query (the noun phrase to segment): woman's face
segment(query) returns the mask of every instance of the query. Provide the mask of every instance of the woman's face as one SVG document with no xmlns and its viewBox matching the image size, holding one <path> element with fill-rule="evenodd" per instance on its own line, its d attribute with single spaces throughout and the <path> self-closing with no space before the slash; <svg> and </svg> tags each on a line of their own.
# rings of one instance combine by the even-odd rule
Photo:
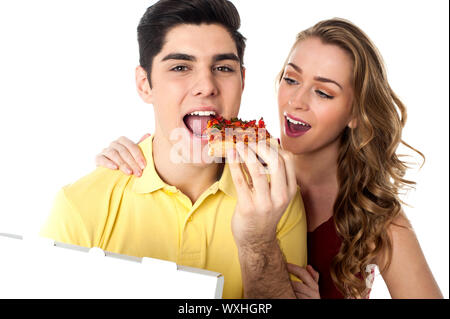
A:
<svg viewBox="0 0 450 319">
<path fill-rule="evenodd" d="M 346 126 L 354 127 L 354 123 L 351 119 L 351 109 L 353 92 L 352 83 L 352 75 L 353 63 L 349 55 L 342 49 L 335 45 L 323 44 L 319 38 L 309 38 L 298 43 L 293 50 L 289 58 L 279 87 L 278 99 L 282 146 L 287 150 L 298 155 L 311 153 L 334 146 L 338 146 L 340 136 Z"/>
</svg>

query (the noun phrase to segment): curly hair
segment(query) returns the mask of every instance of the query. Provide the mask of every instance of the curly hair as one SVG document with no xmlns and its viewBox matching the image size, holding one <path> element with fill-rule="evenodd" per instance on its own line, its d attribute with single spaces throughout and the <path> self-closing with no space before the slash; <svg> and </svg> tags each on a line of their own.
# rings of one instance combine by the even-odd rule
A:
<svg viewBox="0 0 450 319">
<path fill-rule="evenodd" d="M 310 28 L 299 33 L 292 49 L 301 41 L 312 37 L 320 39 L 324 44 L 336 45 L 348 53 L 353 62 L 352 80 L 354 97 L 351 113 L 357 124 L 354 128 L 346 127 L 342 134 L 338 159 L 338 175 L 339 191 L 333 208 L 335 228 L 342 241 L 339 253 L 333 259 L 330 271 L 336 287 L 348 298 L 364 298 L 370 290 L 366 286 L 367 268 L 381 253 L 386 261 L 380 272 L 385 271 L 389 266 L 392 256 L 392 244 L 388 231 L 389 227 L 402 211 L 401 191 L 413 187 L 415 182 L 404 179 L 405 172 L 409 168 L 396 152 L 401 143 L 424 158 L 423 154 L 403 141 L 401 134 L 407 118 L 406 108 L 393 91 L 388 83 L 383 60 L 377 49 L 364 32 L 347 20 L 336 18 L 322 21 Z M 281 71 L 277 82 L 281 81 L 283 75 Z"/>
</svg>

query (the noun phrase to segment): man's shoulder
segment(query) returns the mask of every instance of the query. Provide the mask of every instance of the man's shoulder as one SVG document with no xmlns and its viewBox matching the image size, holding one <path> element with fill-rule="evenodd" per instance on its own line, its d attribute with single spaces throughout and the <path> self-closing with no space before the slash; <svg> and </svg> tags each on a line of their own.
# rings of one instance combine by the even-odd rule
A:
<svg viewBox="0 0 450 319">
<path fill-rule="evenodd" d="M 97 168 L 96 170 L 80 179 L 74 183 L 63 187 L 57 194 L 49 217 L 41 230 L 41 235 L 59 241 L 89 247 L 101 245 L 101 237 L 105 225 L 110 217 L 112 219 L 117 211 L 114 207 L 119 207 L 114 203 L 119 203 L 130 182 L 133 178 L 124 174 L 119 171 L 114 171 L 102 168 Z"/>
<path fill-rule="evenodd" d="M 121 198 L 126 189 L 133 180 L 133 176 L 126 175 L 119 170 L 112 170 L 104 168 L 97 168 L 97 169 L 73 183 L 63 187 L 62 191 L 67 200 L 74 206 L 79 209 L 83 207 L 89 208 L 89 211 L 95 211 L 104 207 L 109 207 L 108 203 L 117 197 Z"/>
</svg>

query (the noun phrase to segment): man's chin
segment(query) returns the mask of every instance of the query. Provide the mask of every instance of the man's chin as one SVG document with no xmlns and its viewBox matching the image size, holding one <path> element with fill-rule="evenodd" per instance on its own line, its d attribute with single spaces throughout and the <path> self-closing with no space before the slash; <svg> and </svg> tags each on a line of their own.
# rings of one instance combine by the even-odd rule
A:
<svg viewBox="0 0 450 319">
<path fill-rule="evenodd" d="M 185 141 L 185 143 L 180 142 L 173 145 L 170 154 L 170 161 L 175 164 L 189 164 L 195 166 L 203 166 L 213 164 L 221 163 L 224 159 L 209 156 L 208 153 L 209 148 L 207 144 L 205 145 L 196 145 L 196 143 L 189 143 L 189 141 Z"/>
<path fill-rule="evenodd" d="M 200 148 L 191 147 L 190 151 L 183 154 L 183 160 L 186 164 L 190 164 L 194 166 L 202 166 L 220 163 L 224 162 L 222 158 L 212 157 L 208 154 L 209 149 L 208 145 L 204 145 Z"/>
<path fill-rule="evenodd" d="M 177 129 L 173 131 L 170 137 L 171 141 L 170 159 L 172 163 L 183 164 L 191 164 L 197 166 L 202 166 L 224 162 L 223 159 L 209 156 L 208 153 L 209 148 L 207 137 L 196 136 L 186 128 L 182 129 Z"/>
</svg>

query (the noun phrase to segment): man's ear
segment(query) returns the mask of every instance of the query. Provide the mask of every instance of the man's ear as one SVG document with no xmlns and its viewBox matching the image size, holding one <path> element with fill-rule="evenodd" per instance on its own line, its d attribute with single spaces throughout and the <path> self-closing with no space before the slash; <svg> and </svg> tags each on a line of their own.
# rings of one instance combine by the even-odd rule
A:
<svg viewBox="0 0 450 319">
<path fill-rule="evenodd" d="M 244 90 L 245 84 L 245 77 L 246 69 L 243 65 L 241 68 L 242 68 L 242 91 Z"/>
<path fill-rule="evenodd" d="M 150 87 L 149 81 L 147 78 L 147 73 L 141 66 L 137 66 L 135 72 L 135 76 L 137 92 L 144 102 L 149 104 L 153 104 L 153 93 L 151 88 Z"/>
</svg>

